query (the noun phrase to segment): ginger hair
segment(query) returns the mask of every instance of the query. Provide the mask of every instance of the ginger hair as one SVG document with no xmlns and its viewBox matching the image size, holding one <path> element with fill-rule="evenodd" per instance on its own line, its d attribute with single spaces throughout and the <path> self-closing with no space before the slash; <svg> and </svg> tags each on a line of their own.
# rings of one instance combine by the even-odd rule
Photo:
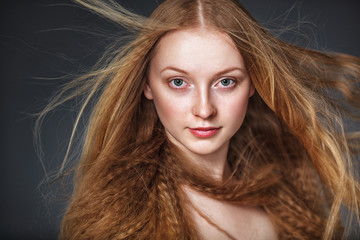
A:
<svg viewBox="0 0 360 240">
<path fill-rule="evenodd" d="M 79 164 L 76 168 L 74 180 L 74 189 L 62 222 L 60 237 L 64 239 L 195 239 L 199 238 L 189 213 L 188 201 L 181 187 L 184 183 L 214 198 L 241 204 L 262 207 L 268 215 L 281 239 L 329 239 L 342 238 L 345 234 L 340 218 L 340 206 L 346 206 L 359 221 L 360 189 L 353 161 L 359 153 L 359 132 L 347 130 L 345 122 L 349 120 L 359 123 L 358 111 L 360 107 L 359 88 L 360 64 L 359 58 L 342 54 L 320 52 L 295 46 L 278 39 L 262 26 L 236 0 L 167 0 L 160 4 L 148 19 L 129 12 L 114 1 L 76 0 L 82 5 L 124 27 L 135 34 L 136 38 L 123 47 L 109 51 L 103 59 L 107 60 L 95 70 L 69 83 L 41 114 L 39 119 L 59 105 L 79 95 L 85 97 L 74 127 L 72 138 L 85 108 L 95 99 L 88 125 Z M 228 159 L 233 172 L 231 178 L 222 182 L 211 179 L 185 159 L 181 152 L 168 141 L 152 103 L 143 96 L 143 89 L 147 76 L 147 68 L 157 42 L 169 31 L 200 26 L 215 29 L 229 35 L 241 53 L 256 91 L 249 103 L 247 115 L 242 126 L 231 140 Z M 61 171 L 67 163 L 65 158 Z"/>
</svg>

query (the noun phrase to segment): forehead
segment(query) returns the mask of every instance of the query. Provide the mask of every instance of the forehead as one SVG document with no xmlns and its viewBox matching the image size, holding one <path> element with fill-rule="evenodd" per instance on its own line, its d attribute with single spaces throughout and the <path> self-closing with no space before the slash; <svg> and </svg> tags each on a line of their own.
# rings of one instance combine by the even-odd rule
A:
<svg viewBox="0 0 360 240">
<path fill-rule="evenodd" d="M 165 42 L 177 40 L 184 40 L 184 39 L 189 41 L 200 40 L 216 41 L 220 41 L 223 43 L 229 44 L 230 45 L 236 49 L 236 47 L 229 35 L 213 28 L 207 27 L 195 27 L 193 28 L 187 28 L 178 30 L 174 30 L 167 33 L 160 39 L 158 46 L 165 44 L 163 43 Z"/>
<path fill-rule="evenodd" d="M 154 51 L 150 67 L 161 68 L 171 65 L 189 70 L 197 71 L 213 69 L 214 70 L 231 65 L 240 67 L 244 65 L 242 57 L 239 51 L 230 37 L 225 33 L 211 29 L 203 28 L 193 28 L 189 29 L 176 30 L 168 33 L 161 38 Z"/>
</svg>

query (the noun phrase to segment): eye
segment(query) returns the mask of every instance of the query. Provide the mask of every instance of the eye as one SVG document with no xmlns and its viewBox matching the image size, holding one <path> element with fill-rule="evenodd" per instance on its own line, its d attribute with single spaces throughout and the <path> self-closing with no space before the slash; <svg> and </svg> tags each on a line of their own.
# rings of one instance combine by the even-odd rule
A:
<svg viewBox="0 0 360 240">
<path fill-rule="evenodd" d="M 234 85 L 235 83 L 236 82 L 232 79 L 228 78 L 225 78 L 221 80 L 215 85 L 217 86 L 227 88 L 225 87 L 230 87 Z"/>
<path fill-rule="evenodd" d="M 179 78 L 174 78 L 176 79 L 173 79 L 168 83 L 172 86 L 170 87 L 178 88 L 182 88 L 187 86 L 187 83 L 183 80 Z"/>
</svg>

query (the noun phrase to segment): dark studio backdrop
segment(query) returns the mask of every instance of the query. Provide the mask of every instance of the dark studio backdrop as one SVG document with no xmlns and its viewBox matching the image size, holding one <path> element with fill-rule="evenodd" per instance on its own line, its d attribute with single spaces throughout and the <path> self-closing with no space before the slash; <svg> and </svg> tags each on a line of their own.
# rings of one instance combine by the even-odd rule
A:
<svg viewBox="0 0 360 240">
<path fill-rule="evenodd" d="M 0 239 L 56 239 L 59 224 L 64 206 L 64 201 L 55 194 L 57 185 L 40 184 L 45 177 L 43 168 L 36 154 L 33 139 L 33 126 L 36 119 L 30 115 L 40 110 L 55 91 L 70 78 L 60 78 L 68 74 L 79 73 L 94 64 L 110 41 L 103 36 L 91 33 L 101 30 L 113 34 L 119 32 L 119 28 L 91 13 L 74 5 L 71 1 L 37 0 L 4 0 L 0 6 L 0 46 L 1 72 L 0 91 L 1 116 L 0 120 L 1 138 L 1 164 L 0 168 L 1 190 L 0 206 L 1 210 Z M 337 51 L 360 56 L 360 0 L 241 0 L 246 8 L 262 23 L 270 27 L 283 27 L 289 25 L 294 27 L 292 31 L 279 35 L 287 40 L 320 50 Z M 49 172 L 54 172 L 61 162 L 74 118 L 74 112 L 71 104 L 67 104 L 48 116 L 42 130 L 42 138 L 45 155 L 44 163 Z M 124 0 L 120 2 L 126 7 L 138 13 L 148 16 L 161 0 Z"/>
</svg>

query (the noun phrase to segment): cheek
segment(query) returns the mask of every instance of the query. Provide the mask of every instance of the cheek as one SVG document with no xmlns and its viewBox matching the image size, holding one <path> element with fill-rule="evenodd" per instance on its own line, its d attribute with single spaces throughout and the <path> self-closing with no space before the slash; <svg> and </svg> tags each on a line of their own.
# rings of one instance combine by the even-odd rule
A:
<svg viewBox="0 0 360 240">
<path fill-rule="evenodd" d="M 160 93 L 158 94 L 154 94 L 154 102 L 156 110 L 160 119 L 162 123 L 165 127 L 170 124 L 175 124 L 175 122 L 179 121 L 181 118 L 185 116 L 186 108 L 186 102 L 178 101 L 180 100 L 165 94 Z"/>
<path fill-rule="evenodd" d="M 177 111 L 175 107 L 175 104 L 173 104 L 170 102 L 158 101 L 154 101 L 155 106 L 157 111 L 160 118 L 160 119 L 164 119 L 173 118 L 171 117 L 177 114 Z"/>
<path fill-rule="evenodd" d="M 238 127 L 240 127 L 243 121 L 246 114 L 248 102 L 248 98 L 249 99 L 247 95 L 242 95 L 244 96 L 241 96 L 226 102 L 226 108 L 222 108 L 227 112 L 225 113 L 224 111 L 224 117 L 225 117 L 227 121 L 231 122 L 231 124 L 235 125 Z"/>
</svg>

